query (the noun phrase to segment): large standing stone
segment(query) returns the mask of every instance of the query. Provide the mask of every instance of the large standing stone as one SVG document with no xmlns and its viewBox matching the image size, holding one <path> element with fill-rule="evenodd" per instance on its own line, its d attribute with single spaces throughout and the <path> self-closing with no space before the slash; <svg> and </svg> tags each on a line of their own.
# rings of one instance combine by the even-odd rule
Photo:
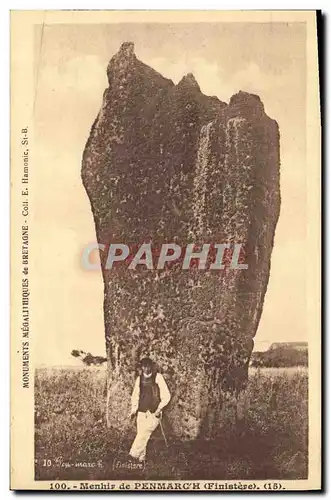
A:
<svg viewBox="0 0 331 500">
<path fill-rule="evenodd" d="M 277 123 L 265 114 L 263 105 L 258 96 L 240 92 L 232 97 L 228 105 L 213 97 L 203 95 L 193 75 L 187 75 L 176 85 L 137 59 L 132 43 L 124 43 L 107 68 L 109 87 L 105 90 L 101 109 L 94 123 L 83 155 L 82 178 L 91 203 L 98 242 L 105 244 L 120 242 L 135 247 L 151 241 L 155 249 L 168 241 L 185 246 L 189 243 L 244 243 L 246 270 L 211 271 L 194 269 L 182 270 L 180 262 L 161 271 L 148 270 L 142 265 L 131 271 L 124 264 L 111 270 L 105 269 L 106 252 L 101 252 L 102 269 L 104 284 L 104 313 L 108 368 L 107 420 L 109 425 L 125 431 L 135 367 L 139 357 L 148 354 L 157 361 L 169 384 L 173 397 L 167 413 L 175 435 L 184 439 L 215 435 L 222 424 L 224 402 L 227 394 L 240 391 L 247 377 L 248 365 L 268 283 L 274 235 L 280 207 L 279 168 L 279 135 Z"/>
</svg>

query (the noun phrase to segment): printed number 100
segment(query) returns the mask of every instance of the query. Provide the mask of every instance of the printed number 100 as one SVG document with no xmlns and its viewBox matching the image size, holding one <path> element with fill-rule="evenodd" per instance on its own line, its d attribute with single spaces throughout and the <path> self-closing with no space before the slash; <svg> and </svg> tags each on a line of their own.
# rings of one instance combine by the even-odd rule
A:
<svg viewBox="0 0 331 500">
<path fill-rule="evenodd" d="M 68 488 L 66 484 L 67 483 L 50 483 L 50 490 L 57 490 L 61 489 L 63 490 Z"/>
</svg>

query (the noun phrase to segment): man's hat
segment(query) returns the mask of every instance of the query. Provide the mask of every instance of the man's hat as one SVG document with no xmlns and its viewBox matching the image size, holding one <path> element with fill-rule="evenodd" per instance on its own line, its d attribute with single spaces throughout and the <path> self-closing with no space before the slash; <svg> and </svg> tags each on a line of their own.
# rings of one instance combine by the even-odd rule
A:
<svg viewBox="0 0 331 500">
<path fill-rule="evenodd" d="M 152 360 L 148 357 L 145 357 L 141 359 L 140 364 L 141 367 L 153 367 L 153 363 L 154 364 Z"/>
</svg>

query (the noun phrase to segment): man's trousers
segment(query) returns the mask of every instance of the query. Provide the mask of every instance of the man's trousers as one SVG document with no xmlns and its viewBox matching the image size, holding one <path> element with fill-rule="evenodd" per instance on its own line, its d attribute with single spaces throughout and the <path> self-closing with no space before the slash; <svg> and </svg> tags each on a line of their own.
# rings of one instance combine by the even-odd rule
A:
<svg viewBox="0 0 331 500">
<path fill-rule="evenodd" d="M 137 459 L 141 461 L 145 460 L 146 456 L 146 451 L 147 445 L 152 433 L 156 429 L 160 422 L 160 418 L 155 417 L 155 415 L 149 412 L 138 412 L 137 417 L 137 434 L 134 441 L 132 445 L 129 453 L 132 457 Z"/>
</svg>

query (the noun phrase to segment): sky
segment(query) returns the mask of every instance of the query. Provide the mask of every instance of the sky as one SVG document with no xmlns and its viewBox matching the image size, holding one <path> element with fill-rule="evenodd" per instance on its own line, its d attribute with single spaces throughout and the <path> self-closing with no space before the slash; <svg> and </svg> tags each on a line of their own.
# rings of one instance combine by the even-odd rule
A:
<svg viewBox="0 0 331 500">
<path fill-rule="evenodd" d="M 226 102 L 239 90 L 255 93 L 261 97 L 267 114 L 278 121 L 281 138 L 281 212 L 276 231 L 269 284 L 262 316 L 255 340 L 255 349 L 266 349 L 272 342 L 307 340 L 306 318 L 305 253 L 306 229 L 306 160 L 305 141 L 306 119 L 306 86 L 305 23 L 230 23 L 162 24 L 135 24 L 73 25 L 67 24 L 47 25 L 35 29 L 35 115 L 34 169 L 31 173 L 32 188 L 30 199 L 32 236 L 38 244 L 34 278 L 36 293 L 31 298 L 31 318 L 35 335 L 35 357 L 38 364 L 67 364 L 75 361 L 70 355 L 71 349 L 82 349 L 96 355 L 104 355 L 103 288 L 101 273 L 82 270 L 80 262 L 82 249 L 89 243 L 95 241 L 94 225 L 89 203 L 80 176 L 82 154 L 92 124 L 100 108 L 103 92 L 107 85 L 106 69 L 109 61 L 124 41 L 134 41 L 136 57 L 177 83 L 188 71 L 194 74 L 203 93 L 216 96 Z"/>
</svg>

